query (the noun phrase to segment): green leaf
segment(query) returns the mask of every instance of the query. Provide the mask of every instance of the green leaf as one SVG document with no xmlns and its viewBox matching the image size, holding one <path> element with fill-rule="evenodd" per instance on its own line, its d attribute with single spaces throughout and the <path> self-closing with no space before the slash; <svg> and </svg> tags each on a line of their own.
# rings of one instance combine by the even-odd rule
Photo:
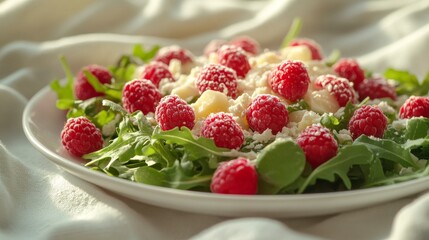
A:
<svg viewBox="0 0 429 240">
<path fill-rule="evenodd" d="M 86 77 L 88 80 L 88 81 L 95 90 L 96 92 L 103 93 L 107 96 L 108 96 L 118 101 L 121 101 L 122 91 L 123 90 L 111 88 L 106 84 L 102 84 L 92 73 L 87 70 L 84 70 L 83 72 Z"/>
<path fill-rule="evenodd" d="M 310 108 L 308 104 L 302 99 L 295 103 L 287 106 L 287 110 L 289 114 L 296 111 L 303 110 L 309 110 Z"/>
<path fill-rule="evenodd" d="M 416 169 L 420 168 L 413 159 L 412 155 L 409 150 L 405 149 L 399 144 L 391 140 L 385 139 L 380 139 L 370 138 L 364 135 L 362 135 L 354 141 L 353 145 L 360 145 L 362 144 L 369 148 L 376 156 L 382 159 L 395 162 L 399 164 L 404 167 L 412 167 Z"/>
<path fill-rule="evenodd" d="M 299 18 L 295 18 L 293 21 L 291 26 L 287 34 L 284 38 L 281 45 L 280 49 L 282 49 L 288 47 L 290 42 L 299 35 L 300 32 L 302 27 L 302 20 Z"/>
<path fill-rule="evenodd" d="M 355 111 L 355 110 L 359 108 L 359 106 L 356 106 L 349 102 L 345 106 L 343 111 L 341 114 L 338 118 L 336 117 L 332 114 L 326 114 L 322 115 L 320 122 L 320 124 L 331 130 L 336 130 L 338 131 L 342 129 L 346 129 L 348 126 L 348 124 Z"/>
<path fill-rule="evenodd" d="M 328 57 L 325 63 L 327 66 L 332 67 L 341 57 L 341 53 L 338 49 L 334 49 Z"/>
<path fill-rule="evenodd" d="M 416 75 L 410 73 L 406 71 L 396 70 L 397 69 L 388 68 L 384 74 L 385 78 L 393 80 L 398 83 L 396 90 L 399 95 L 414 95 L 423 96 L 428 94 L 429 88 L 429 72 L 423 80 L 421 84 L 420 84 Z"/>
<path fill-rule="evenodd" d="M 406 149 L 411 151 L 416 157 L 420 159 L 424 159 L 429 160 L 429 136 L 424 137 L 426 138 L 422 138 L 414 140 L 407 140 L 402 146 Z"/>
<path fill-rule="evenodd" d="M 136 182 L 157 186 L 166 186 L 167 182 L 167 177 L 164 172 L 161 172 L 151 167 L 147 166 L 142 166 L 144 167 L 140 167 L 135 171 L 134 175 L 134 179 Z"/>
<path fill-rule="evenodd" d="M 137 57 L 142 61 L 145 63 L 147 63 L 151 61 L 156 54 L 160 48 L 160 46 L 158 45 L 153 46 L 150 50 L 146 51 L 143 46 L 144 45 L 139 44 L 135 44 L 133 50 L 133 56 Z"/>
<path fill-rule="evenodd" d="M 161 131 L 158 127 L 156 127 L 152 136 L 152 139 L 161 139 L 165 140 L 169 144 L 178 144 L 184 146 L 184 149 L 188 155 L 189 160 L 194 160 L 206 157 L 210 158 L 214 156 L 222 157 L 229 156 L 225 152 L 230 150 L 217 147 L 212 139 L 201 137 L 195 139 L 189 129 L 185 127 L 180 128 L 182 129 L 177 128 L 167 131 Z"/>
<path fill-rule="evenodd" d="M 417 171 L 402 175 L 397 175 L 389 177 L 384 179 L 380 179 L 379 181 L 375 181 L 365 185 L 362 187 L 367 188 L 376 186 L 389 185 L 395 184 L 397 183 L 404 182 L 429 176 L 429 165 L 425 167 L 425 168 L 417 170 Z"/>
<path fill-rule="evenodd" d="M 339 150 L 338 154 L 335 157 L 324 163 L 315 169 L 313 171 L 307 178 L 303 184 L 299 187 L 298 193 L 303 193 L 307 187 L 316 183 L 316 180 L 321 179 L 326 180 L 330 182 L 334 182 L 337 176 L 341 179 L 347 189 L 351 189 L 352 187 L 351 182 L 347 174 L 352 166 L 357 165 L 361 165 L 370 164 L 373 160 L 374 155 L 366 146 L 362 145 L 348 145 Z"/>
<path fill-rule="evenodd" d="M 56 102 L 56 106 L 58 109 L 65 110 L 72 108 L 74 106 L 75 100 L 73 99 L 58 99 Z"/>
<path fill-rule="evenodd" d="M 114 79 L 115 79 L 115 83 L 121 83 L 121 84 L 125 83 L 134 79 L 134 74 L 137 67 L 137 63 L 133 60 L 131 56 L 127 55 L 123 55 L 119 60 L 116 66 L 111 66 L 110 65 L 109 70 L 112 74 Z"/>
<path fill-rule="evenodd" d="M 275 194 L 281 189 L 293 183 L 302 173 L 305 167 L 306 162 L 304 153 L 300 147 L 292 140 L 287 139 L 278 139 L 262 150 L 258 156 L 256 162 L 256 167 L 259 177 L 259 192 L 265 194 Z"/>
<path fill-rule="evenodd" d="M 74 94 L 73 89 L 74 81 L 74 77 L 66 60 L 63 56 L 60 59 L 64 72 L 65 72 L 67 81 L 64 85 L 61 85 L 60 80 L 55 80 L 51 82 L 50 87 L 52 90 L 56 92 L 57 96 L 57 106 L 58 108 L 63 110 L 68 109 L 72 107 L 71 103 L 74 101 Z"/>
<path fill-rule="evenodd" d="M 102 102 L 102 105 L 105 106 L 109 107 L 112 110 L 118 113 L 119 113 L 124 116 L 128 114 L 128 112 L 120 105 L 116 103 L 109 100 L 104 99 Z"/>
<path fill-rule="evenodd" d="M 428 72 L 425 77 L 422 81 L 420 87 L 420 91 L 418 95 L 423 96 L 424 96 L 429 94 L 429 72 Z"/>
<path fill-rule="evenodd" d="M 386 178 L 381 161 L 378 157 L 374 157 L 372 163 L 371 163 L 367 165 L 361 165 L 360 168 L 363 173 L 363 176 L 365 180 L 365 184 L 369 184 Z"/>
<path fill-rule="evenodd" d="M 407 120 L 406 128 L 405 133 L 405 138 L 408 140 L 413 140 L 426 137 L 428 135 L 429 125 L 429 119 L 427 118 L 413 118 Z"/>
<path fill-rule="evenodd" d="M 212 174 L 206 175 L 200 175 L 197 173 L 193 175 L 188 176 L 185 172 L 179 161 L 175 161 L 172 167 L 162 169 L 161 172 L 165 173 L 167 177 L 167 186 L 172 188 L 181 189 L 190 189 L 198 187 L 209 189 L 210 184 L 212 176 Z"/>
</svg>

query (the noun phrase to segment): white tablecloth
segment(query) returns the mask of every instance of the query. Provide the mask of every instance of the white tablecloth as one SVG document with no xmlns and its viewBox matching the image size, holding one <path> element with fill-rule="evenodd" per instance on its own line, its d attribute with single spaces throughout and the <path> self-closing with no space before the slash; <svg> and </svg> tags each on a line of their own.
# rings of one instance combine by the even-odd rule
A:
<svg viewBox="0 0 429 240">
<path fill-rule="evenodd" d="M 234 219 L 188 213 L 159 208 L 131 200 L 106 191 L 73 176 L 54 165 L 33 148 L 24 135 L 21 123 L 22 113 L 27 101 L 39 90 L 52 80 L 64 76 L 58 60 L 58 55 L 65 55 L 74 71 L 85 65 L 93 63 L 107 65 L 113 63 L 121 54 L 130 52 L 134 43 L 158 44 L 165 45 L 176 43 L 199 54 L 210 39 L 217 38 L 229 39 L 238 35 L 249 35 L 257 39 L 263 47 L 276 49 L 287 32 L 293 18 L 300 16 L 305 24 L 301 35 L 318 41 L 324 48 L 327 55 L 336 47 L 341 50 L 343 56 L 356 57 L 363 66 L 374 71 L 381 71 L 387 67 L 407 69 L 422 77 L 429 69 L 429 0 L 344 1 L 338 0 L 312 1 L 308 0 L 236 1 L 163 0 L 143 1 L 86 0 L 70 1 L 40 0 L 0 0 L 0 239 L 189 239 L 253 239 L 427 239 L 429 235 L 429 196 L 423 194 L 363 209 L 331 216 L 296 219 L 241 218 Z"/>
</svg>

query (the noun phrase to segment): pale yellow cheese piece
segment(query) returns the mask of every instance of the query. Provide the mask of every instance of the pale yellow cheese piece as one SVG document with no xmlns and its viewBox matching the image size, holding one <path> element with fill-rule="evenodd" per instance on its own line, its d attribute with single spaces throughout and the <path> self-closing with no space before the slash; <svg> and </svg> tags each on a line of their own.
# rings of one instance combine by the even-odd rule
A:
<svg viewBox="0 0 429 240">
<path fill-rule="evenodd" d="M 224 93 L 219 92 L 211 90 L 206 90 L 198 99 L 194 104 L 191 104 L 191 107 L 193 107 L 195 114 L 196 119 L 203 119 L 207 117 L 210 113 L 224 112 L 228 112 L 229 105 L 228 98 Z"/>
</svg>

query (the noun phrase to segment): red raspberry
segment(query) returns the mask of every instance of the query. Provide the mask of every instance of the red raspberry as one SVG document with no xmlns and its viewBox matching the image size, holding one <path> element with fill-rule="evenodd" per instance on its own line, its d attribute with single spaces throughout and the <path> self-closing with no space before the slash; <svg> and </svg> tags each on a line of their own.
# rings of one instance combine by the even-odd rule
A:
<svg viewBox="0 0 429 240">
<path fill-rule="evenodd" d="M 210 114 L 204 121 L 201 131 L 201 135 L 204 137 L 213 139 L 216 146 L 219 147 L 233 149 L 239 149 L 244 142 L 244 135 L 240 127 L 236 121 L 232 117 L 232 116 L 222 112 Z"/>
<path fill-rule="evenodd" d="M 344 106 L 349 102 L 356 103 L 356 93 L 351 84 L 347 79 L 328 74 L 326 75 L 322 75 L 318 76 L 315 80 L 315 86 L 321 87 L 329 91 L 336 99 L 340 107 Z"/>
<path fill-rule="evenodd" d="M 289 44 L 289 46 L 304 46 L 308 47 L 311 52 L 312 58 L 314 60 L 321 60 L 323 59 L 323 55 L 321 49 L 321 47 L 314 41 L 310 39 L 293 39 Z"/>
<path fill-rule="evenodd" d="M 244 78 L 250 70 L 251 68 L 247 57 L 245 53 L 241 48 L 229 45 L 224 45 L 218 50 L 218 54 L 219 62 L 220 64 L 228 67 L 236 71 L 237 76 L 240 78 Z"/>
<path fill-rule="evenodd" d="M 283 127 L 287 125 L 288 121 L 288 112 L 285 106 L 280 101 L 278 97 L 272 95 L 266 94 L 261 94 L 256 97 L 249 106 L 246 111 L 246 118 L 249 125 L 251 129 L 257 132 L 262 133 L 267 129 L 271 129 L 272 134 L 276 134 L 281 131 Z"/>
<path fill-rule="evenodd" d="M 156 120 L 160 126 L 161 130 L 166 131 L 172 129 L 176 127 L 181 127 L 183 126 L 192 129 L 194 125 L 195 115 L 193 109 L 182 99 L 175 95 L 170 95 L 161 99 L 159 104 L 156 108 L 155 114 Z"/>
<path fill-rule="evenodd" d="M 163 79 L 167 79 L 170 81 L 174 81 L 174 78 L 169 70 L 167 65 L 161 62 L 155 62 L 157 61 L 153 62 L 152 62 L 145 66 L 141 75 L 141 78 L 144 79 L 150 80 L 156 87 L 159 87 L 159 82 Z"/>
<path fill-rule="evenodd" d="M 302 98 L 305 94 L 307 92 L 310 81 L 310 79 L 306 69 L 303 63 L 299 61 L 286 60 L 281 63 L 272 69 L 268 77 L 269 84 L 274 92 L 275 92 L 282 96 L 289 101 L 294 102 Z"/>
<path fill-rule="evenodd" d="M 88 80 L 82 71 L 86 70 L 88 71 L 98 79 L 100 83 L 105 84 L 110 84 L 111 82 L 112 77 L 108 69 L 98 65 L 90 65 L 85 67 L 78 73 L 78 74 L 75 80 L 74 89 L 75 95 L 78 99 L 82 100 L 86 100 L 93 97 L 102 96 L 104 95 L 104 93 L 96 92 L 96 91 L 88 81 Z"/>
<path fill-rule="evenodd" d="M 380 109 L 376 106 L 365 105 L 355 111 L 352 117 L 349 122 L 348 127 L 351 133 L 353 139 L 355 139 L 362 135 L 371 136 L 381 138 L 383 135 L 388 123 L 387 118 Z"/>
<path fill-rule="evenodd" d="M 204 50 L 204 55 L 208 57 L 212 53 L 217 53 L 220 47 L 221 47 L 226 44 L 226 40 L 216 39 L 211 41 L 206 45 L 206 46 Z"/>
<path fill-rule="evenodd" d="M 254 39 L 248 36 L 240 36 L 233 39 L 229 42 L 229 45 L 240 47 L 246 52 L 252 55 L 256 55 L 259 53 L 260 49 L 259 43 Z"/>
<path fill-rule="evenodd" d="M 234 98 L 237 96 L 237 77 L 235 71 L 229 68 L 222 65 L 216 64 L 209 64 L 202 68 L 196 80 L 196 85 L 200 93 L 200 94 L 207 90 L 212 90 L 225 93 L 225 94 Z"/>
<path fill-rule="evenodd" d="M 124 86 L 122 96 L 122 100 L 123 106 L 130 114 L 138 110 L 142 111 L 144 115 L 155 111 L 155 108 L 158 104 L 162 96 L 160 92 L 153 83 L 148 80 L 142 79 L 136 79 L 129 82 Z"/>
<path fill-rule="evenodd" d="M 66 123 L 61 133 L 62 144 L 68 152 L 75 156 L 80 157 L 85 154 L 87 154 L 98 150 L 102 148 L 103 142 L 102 135 L 100 131 L 91 121 L 84 117 L 79 117 L 77 118 L 70 118 Z"/>
<path fill-rule="evenodd" d="M 330 159 L 337 155 L 338 145 L 332 133 L 328 129 L 324 127 L 319 124 L 316 124 L 306 128 L 304 131 L 300 133 L 296 140 L 299 146 L 301 147 L 305 154 L 307 162 L 311 165 L 313 169 L 317 168 L 317 167 Z"/>
<path fill-rule="evenodd" d="M 164 47 L 159 50 L 157 54 L 154 58 L 153 60 L 155 61 L 159 61 L 164 63 L 169 66 L 171 59 L 175 59 L 179 60 L 182 64 L 182 65 L 193 62 L 193 58 L 191 53 L 189 51 L 178 46 L 173 45 L 173 46 Z"/>
<path fill-rule="evenodd" d="M 213 176 L 210 187 L 213 193 L 228 194 L 234 194 L 253 195 L 257 193 L 258 187 L 258 176 L 254 165 L 251 164 L 250 161 L 244 158 L 238 158 L 230 161 L 220 163 Z"/>
<path fill-rule="evenodd" d="M 422 117 L 429 118 L 429 98 L 427 97 L 420 97 L 412 96 L 400 107 L 399 117 L 403 119 L 406 119 L 414 117 Z"/>
<path fill-rule="evenodd" d="M 381 78 L 376 78 L 372 79 L 366 79 L 361 83 L 357 89 L 357 91 L 359 96 L 359 100 L 361 101 L 368 97 L 371 99 L 388 98 L 392 98 L 390 99 L 396 100 L 397 97 L 396 92 L 394 86 L 390 85 L 385 79 Z"/>
<path fill-rule="evenodd" d="M 365 78 L 365 76 L 364 72 L 359 65 L 356 60 L 352 59 L 341 59 L 333 66 L 333 70 L 340 76 L 347 79 L 354 84 L 353 86 L 356 90 Z"/>
</svg>

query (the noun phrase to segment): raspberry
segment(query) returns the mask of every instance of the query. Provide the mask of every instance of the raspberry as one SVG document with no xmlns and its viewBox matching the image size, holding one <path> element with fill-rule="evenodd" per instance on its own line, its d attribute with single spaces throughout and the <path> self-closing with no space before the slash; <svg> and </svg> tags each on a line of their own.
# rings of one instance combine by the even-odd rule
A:
<svg viewBox="0 0 429 240">
<path fill-rule="evenodd" d="M 227 43 L 225 42 L 227 41 L 219 39 L 215 39 L 215 40 L 210 41 L 206 46 L 204 50 L 204 55 L 208 57 L 212 53 L 217 53 L 218 49 Z"/>
<path fill-rule="evenodd" d="M 316 124 L 306 128 L 303 132 L 300 133 L 296 140 L 298 144 L 304 152 L 306 157 L 307 162 L 311 165 L 313 169 L 317 168 L 317 167 L 330 159 L 337 155 L 338 145 L 332 133 L 328 129 L 324 127 L 319 124 Z"/>
<path fill-rule="evenodd" d="M 98 150 L 102 148 L 103 142 L 102 135 L 100 131 L 91 121 L 84 117 L 80 117 L 76 118 L 69 118 L 62 130 L 61 135 L 62 143 L 66 150 L 73 155 L 80 157 L 85 154 L 87 154 Z"/>
<path fill-rule="evenodd" d="M 194 125 L 195 115 L 193 109 L 182 99 L 175 95 L 170 95 L 161 99 L 160 103 L 156 108 L 155 114 L 156 120 L 160 126 L 161 130 L 166 131 L 172 129 L 176 127 L 181 127 L 183 126 L 192 129 Z"/>
<path fill-rule="evenodd" d="M 202 69 L 197 77 L 196 81 L 196 85 L 200 93 L 200 94 L 207 90 L 211 90 L 225 93 L 227 95 L 235 98 L 237 94 L 237 77 L 235 71 L 229 68 L 222 65 L 216 64 L 209 64 L 202 68 Z"/>
<path fill-rule="evenodd" d="M 347 79 L 351 82 L 353 83 L 353 86 L 356 90 L 365 78 L 364 72 L 359 65 L 356 60 L 352 59 L 341 59 L 333 66 L 333 70 L 340 76 Z"/>
<path fill-rule="evenodd" d="M 359 100 L 361 101 L 368 97 L 371 99 L 388 98 L 392 98 L 390 99 L 396 100 L 397 97 L 396 92 L 394 87 L 388 83 L 385 79 L 381 78 L 375 78 L 373 79 L 366 79 L 358 86 L 357 91 L 359 96 Z"/>
<path fill-rule="evenodd" d="M 105 84 L 110 84 L 111 82 L 112 77 L 109 71 L 105 68 L 101 66 L 97 65 L 90 65 L 85 67 L 84 67 L 78 74 L 75 80 L 74 91 L 77 98 L 81 100 L 86 100 L 93 97 L 102 96 L 105 94 L 103 93 L 97 92 L 88 81 L 88 80 L 82 71 L 86 70 L 88 71 L 98 79 L 100 83 Z"/>
<path fill-rule="evenodd" d="M 326 75 L 321 75 L 315 79 L 315 86 L 321 87 L 329 91 L 336 99 L 340 107 L 344 107 L 348 102 L 356 103 L 356 93 L 351 84 L 347 79 L 328 74 Z"/>
<path fill-rule="evenodd" d="M 350 119 L 348 127 L 351 133 L 353 139 L 355 139 L 362 135 L 372 136 L 380 138 L 382 137 L 386 128 L 388 123 L 387 118 L 380 109 L 376 106 L 365 105 L 355 111 L 351 119 Z"/>
<path fill-rule="evenodd" d="M 244 78 L 251 68 L 247 57 L 245 53 L 241 48 L 229 45 L 224 45 L 218 50 L 218 54 L 219 62 L 220 64 L 228 67 L 236 71 L 237 76 L 240 78 Z"/>
<path fill-rule="evenodd" d="M 222 112 L 210 114 L 204 121 L 201 131 L 201 135 L 204 137 L 213 139 L 216 146 L 225 148 L 234 149 L 239 149 L 244 142 L 244 135 L 240 127 L 236 121 L 232 117 L 232 116 Z"/>
<path fill-rule="evenodd" d="M 272 95 L 266 94 L 261 94 L 256 97 L 249 106 L 246 111 L 246 118 L 249 125 L 251 129 L 257 132 L 262 133 L 267 129 L 271 129 L 272 134 L 276 134 L 281 131 L 284 126 L 288 123 L 288 112 L 286 108 L 280 101 L 278 97 Z"/>
<path fill-rule="evenodd" d="M 155 111 L 155 108 L 158 104 L 161 98 L 161 94 L 154 84 L 148 80 L 142 79 L 136 79 L 125 84 L 123 89 L 122 98 L 123 107 L 130 113 L 132 113 L 138 110 L 142 111 L 144 115 Z"/>
<path fill-rule="evenodd" d="M 140 77 L 144 79 L 150 80 L 156 87 L 159 87 L 159 82 L 163 79 L 167 79 L 170 81 L 174 81 L 174 79 L 170 71 L 169 70 L 167 65 L 161 62 L 156 62 L 156 61 L 150 63 L 144 67 L 143 71 Z"/>
<path fill-rule="evenodd" d="M 282 96 L 289 101 L 294 102 L 302 98 L 305 94 L 307 92 L 310 81 L 310 79 L 306 69 L 303 63 L 299 61 L 286 60 L 281 63 L 272 69 L 268 77 L 269 84 L 274 92 L 275 92 Z"/>
<path fill-rule="evenodd" d="M 254 39 L 248 36 L 240 36 L 233 39 L 229 42 L 229 46 L 230 45 L 236 46 L 241 48 L 246 52 L 252 55 L 256 55 L 259 53 L 260 49 L 259 43 Z"/>
<path fill-rule="evenodd" d="M 422 117 L 429 118 L 429 98 L 427 97 L 420 97 L 412 96 L 400 107 L 399 117 L 403 119 L 406 119 L 414 117 Z"/>
<path fill-rule="evenodd" d="M 289 46 L 304 46 L 308 47 L 311 52 L 312 58 L 314 60 L 321 60 L 323 59 L 323 55 L 321 49 L 321 47 L 314 41 L 310 39 L 293 39 L 289 44 Z"/>
<path fill-rule="evenodd" d="M 230 161 L 220 163 L 213 176 L 210 187 L 213 193 L 228 194 L 234 194 L 253 195 L 257 193 L 258 187 L 258 176 L 254 165 L 251 164 L 250 161 L 244 158 L 238 158 Z"/>
<path fill-rule="evenodd" d="M 159 61 L 164 63 L 169 66 L 171 59 L 175 59 L 179 60 L 182 64 L 182 65 L 193 62 L 192 55 L 189 51 L 178 46 L 173 45 L 173 46 L 164 47 L 159 50 L 157 54 L 154 58 L 153 60 L 155 61 Z"/>
</svg>

